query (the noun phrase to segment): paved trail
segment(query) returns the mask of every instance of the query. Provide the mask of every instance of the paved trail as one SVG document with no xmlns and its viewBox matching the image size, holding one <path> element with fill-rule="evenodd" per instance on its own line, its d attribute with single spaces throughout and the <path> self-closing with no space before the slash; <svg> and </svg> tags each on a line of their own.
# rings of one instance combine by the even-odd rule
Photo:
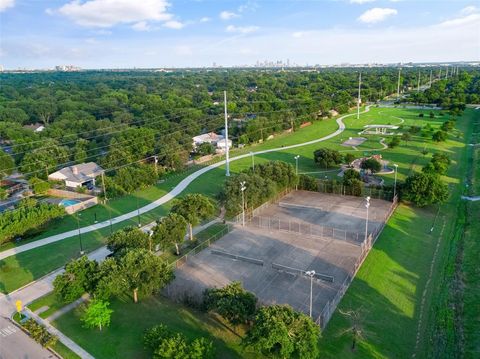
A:
<svg viewBox="0 0 480 359">
<path fill-rule="evenodd" d="M 205 173 L 213 169 L 223 166 L 227 161 L 223 160 L 203 168 L 191 174 L 184 179 L 167 194 L 149 204 L 139 209 L 140 214 L 148 212 L 168 202 L 173 199 L 186 189 L 193 181 Z M 58 234 L 23 245 L 0 252 L 0 260 L 4 259 L 17 254 L 71 237 L 78 235 L 78 229 L 73 230 Z M 267 153 L 281 151 L 313 144 L 327 140 L 337 136 L 345 130 L 344 119 L 351 116 L 355 116 L 357 114 L 350 114 L 339 117 L 336 121 L 339 127 L 335 132 L 321 138 L 298 144 L 281 147 L 254 152 L 254 155 L 264 154 Z M 103 222 L 80 228 L 81 233 L 86 233 L 98 230 L 110 226 L 110 221 L 108 220 Z M 137 210 L 135 210 L 111 219 L 113 224 L 128 220 L 137 216 Z M 250 157 L 251 153 L 248 153 L 231 158 L 230 162 L 245 158 Z M 362 113 L 368 112 L 371 108 L 368 105 Z"/>
</svg>

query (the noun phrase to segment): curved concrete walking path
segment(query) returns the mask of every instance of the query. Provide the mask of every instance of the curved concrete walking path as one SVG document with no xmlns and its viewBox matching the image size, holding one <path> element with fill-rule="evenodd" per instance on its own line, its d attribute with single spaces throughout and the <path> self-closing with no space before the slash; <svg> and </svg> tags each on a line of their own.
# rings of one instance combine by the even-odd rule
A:
<svg viewBox="0 0 480 359">
<path fill-rule="evenodd" d="M 164 204 L 173 199 L 186 189 L 190 183 L 205 173 L 213 169 L 223 166 L 227 162 L 223 160 L 201 169 L 191 174 L 185 178 L 168 193 L 149 204 L 139 209 L 140 214 L 148 212 Z M 78 229 L 73 230 L 58 234 L 23 245 L 0 252 L 0 260 L 4 259 L 17 254 L 55 242 L 78 235 Z M 354 113 L 339 117 L 336 121 L 339 127 L 335 132 L 321 138 L 298 144 L 281 147 L 254 152 L 255 155 L 286 150 L 309 145 L 328 140 L 342 133 L 346 128 L 343 120 L 348 117 L 357 115 Z M 82 234 L 98 230 L 110 226 L 110 219 L 103 222 L 80 228 Z M 137 216 L 139 213 L 135 210 L 111 219 L 113 225 L 114 224 L 128 220 Z M 250 157 L 251 153 L 248 153 L 231 158 L 230 162 L 245 158 Z M 360 113 L 367 113 L 370 109 L 369 105 Z"/>
</svg>

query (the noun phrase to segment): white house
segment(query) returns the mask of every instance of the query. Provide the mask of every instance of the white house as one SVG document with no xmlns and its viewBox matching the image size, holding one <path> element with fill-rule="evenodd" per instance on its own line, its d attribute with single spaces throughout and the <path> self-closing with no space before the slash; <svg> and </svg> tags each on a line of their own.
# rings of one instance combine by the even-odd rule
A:
<svg viewBox="0 0 480 359">
<path fill-rule="evenodd" d="M 193 137 L 193 147 L 195 148 L 203 143 L 209 143 L 218 148 L 219 149 L 225 149 L 225 137 L 222 135 L 217 134 L 213 132 L 209 132 L 211 133 L 208 133 Z M 232 141 L 228 140 L 229 149 L 232 145 Z"/>
<path fill-rule="evenodd" d="M 103 174 L 105 170 L 93 162 L 79 164 L 63 168 L 60 170 L 49 175 L 48 178 L 50 180 L 63 181 L 67 187 L 71 188 L 75 188 L 90 184 L 95 185 L 95 178 Z"/>
<path fill-rule="evenodd" d="M 45 128 L 45 126 L 40 123 L 34 123 L 36 124 L 27 125 L 23 126 L 23 128 L 31 130 L 34 132 L 42 132 Z"/>
</svg>

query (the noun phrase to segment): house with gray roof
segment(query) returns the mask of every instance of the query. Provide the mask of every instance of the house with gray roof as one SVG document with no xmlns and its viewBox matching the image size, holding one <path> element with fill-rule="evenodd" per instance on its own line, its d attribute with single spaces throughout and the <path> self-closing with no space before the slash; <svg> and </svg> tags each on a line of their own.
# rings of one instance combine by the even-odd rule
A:
<svg viewBox="0 0 480 359">
<path fill-rule="evenodd" d="M 49 175 L 48 180 L 63 181 L 67 187 L 72 188 L 77 188 L 83 186 L 95 185 L 95 178 L 103 174 L 104 172 L 103 168 L 93 162 L 87 162 L 89 163 L 78 164 L 63 168 L 60 170 Z"/>
</svg>

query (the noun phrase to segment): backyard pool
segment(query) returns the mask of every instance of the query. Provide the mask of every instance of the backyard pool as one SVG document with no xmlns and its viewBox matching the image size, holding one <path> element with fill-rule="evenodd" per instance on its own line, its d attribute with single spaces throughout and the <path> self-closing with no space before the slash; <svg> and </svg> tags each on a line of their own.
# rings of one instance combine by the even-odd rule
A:
<svg viewBox="0 0 480 359">
<path fill-rule="evenodd" d="M 66 207 L 67 207 L 81 203 L 81 201 L 73 199 L 62 199 L 59 205 Z"/>
</svg>

